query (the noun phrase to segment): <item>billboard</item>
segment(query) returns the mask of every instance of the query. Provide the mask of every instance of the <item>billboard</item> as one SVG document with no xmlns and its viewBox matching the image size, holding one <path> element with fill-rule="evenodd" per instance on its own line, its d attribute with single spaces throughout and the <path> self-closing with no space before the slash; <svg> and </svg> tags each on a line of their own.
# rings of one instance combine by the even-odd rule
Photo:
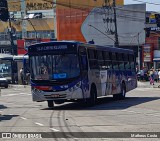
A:
<svg viewBox="0 0 160 141">
<path fill-rule="evenodd" d="M 113 9 L 110 10 L 105 7 L 104 6 L 104 1 L 99 1 L 89 0 L 85 3 L 84 1 L 75 0 L 74 2 L 71 0 L 70 1 L 69 5 L 67 5 L 69 1 L 67 0 L 58 0 L 59 4 L 57 7 L 56 11 L 57 17 L 56 15 L 57 21 L 57 40 L 75 40 L 84 42 L 88 42 L 92 40 L 93 39 L 95 43 L 95 44 L 102 45 L 114 45 L 115 39 L 115 34 L 114 15 Z M 117 18 L 118 38 L 120 46 L 128 46 L 126 45 L 136 46 L 141 45 L 145 43 L 145 33 L 144 29 L 145 25 L 145 21 L 146 5 L 144 4 L 137 4 L 133 5 L 128 5 L 120 6 L 116 8 Z M 119 4 L 123 5 L 123 1 L 116 1 L 120 3 Z M 65 3 L 65 6 L 62 5 L 62 3 Z"/>
<path fill-rule="evenodd" d="M 119 44 L 121 46 L 129 46 L 127 45 L 136 46 L 141 45 L 145 43 L 145 30 L 144 32 L 145 24 L 145 17 L 146 5 L 144 4 L 138 4 L 134 5 L 126 5 L 122 7 L 118 7 L 116 8 L 117 22 L 117 28 Z M 112 10 L 106 12 L 106 8 L 105 10 L 104 7 L 97 7 L 99 8 L 94 8 L 87 17 L 83 23 L 81 27 L 81 31 L 83 35 L 87 42 L 93 39 L 96 44 L 101 45 L 114 45 L 115 41 L 115 25 L 113 21 L 114 21 L 114 15 Z"/>
<path fill-rule="evenodd" d="M 105 5 L 107 5 L 105 0 L 89 0 L 85 1 L 79 0 L 57 0 L 56 4 L 56 13 L 57 31 L 57 40 L 75 40 L 85 42 L 87 41 L 83 34 L 81 29 L 83 24 L 85 20 L 93 9 L 97 7 L 102 7 Z M 124 4 L 124 0 L 117 0 L 116 3 L 118 5 L 122 5 Z M 111 5 L 112 1 L 112 0 L 110 0 L 109 2 Z M 88 28 L 85 29 L 88 30 Z"/>
<path fill-rule="evenodd" d="M 53 1 L 54 0 L 25 0 L 26 4 L 26 9 L 27 11 L 32 10 L 44 10 L 53 9 L 54 4 Z M 8 3 L 9 11 L 21 11 L 21 1 L 19 0 L 12 0 L 8 1 Z"/>
</svg>

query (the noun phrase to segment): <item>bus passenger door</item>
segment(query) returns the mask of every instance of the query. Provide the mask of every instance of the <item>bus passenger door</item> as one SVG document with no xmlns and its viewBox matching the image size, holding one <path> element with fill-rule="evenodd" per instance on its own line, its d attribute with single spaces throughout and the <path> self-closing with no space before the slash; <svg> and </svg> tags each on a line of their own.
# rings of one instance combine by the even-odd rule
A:
<svg viewBox="0 0 160 141">
<path fill-rule="evenodd" d="M 80 61 L 81 75 L 81 81 L 82 85 L 81 86 L 83 94 L 83 98 L 86 99 L 89 95 L 89 86 L 88 71 L 88 64 L 86 50 L 82 51 L 80 53 Z"/>
</svg>

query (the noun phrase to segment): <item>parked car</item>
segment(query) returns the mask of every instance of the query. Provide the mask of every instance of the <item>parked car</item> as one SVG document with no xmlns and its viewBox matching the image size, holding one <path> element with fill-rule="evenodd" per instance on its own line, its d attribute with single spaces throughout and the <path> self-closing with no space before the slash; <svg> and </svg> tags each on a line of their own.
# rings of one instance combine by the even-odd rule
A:
<svg viewBox="0 0 160 141">
<path fill-rule="evenodd" d="M 137 74 L 137 77 L 138 81 L 149 81 L 149 76 L 147 72 L 145 72 L 143 77 L 142 78 L 141 73 L 140 70 Z"/>
<path fill-rule="evenodd" d="M 9 84 L 8 86 L 8 80 L 1 75 L 0 76 L 0 87 L 3 87 L 8 88 Z"/>
</svg>

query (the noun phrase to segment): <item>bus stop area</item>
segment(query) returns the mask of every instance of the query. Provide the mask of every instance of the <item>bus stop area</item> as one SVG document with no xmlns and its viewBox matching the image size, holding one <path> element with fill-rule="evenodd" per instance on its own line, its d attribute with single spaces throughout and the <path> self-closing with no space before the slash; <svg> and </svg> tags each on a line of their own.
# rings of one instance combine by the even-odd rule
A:
<svg viewBox="0 0 160 141">
<path fill-rule="evenodd" d="M 20 69 L 23 68 L 23 63 L 25 62 L 26 65 L 24 66 L 28 66 L 27 65 L 28 56 L 23 55 L 19 55 L 15 56 L 17 55 L 4 54 L 0 54 L 0 75 L 7 79 L 8 80 L 10 84 L 21 84 Z"/>
</svg>

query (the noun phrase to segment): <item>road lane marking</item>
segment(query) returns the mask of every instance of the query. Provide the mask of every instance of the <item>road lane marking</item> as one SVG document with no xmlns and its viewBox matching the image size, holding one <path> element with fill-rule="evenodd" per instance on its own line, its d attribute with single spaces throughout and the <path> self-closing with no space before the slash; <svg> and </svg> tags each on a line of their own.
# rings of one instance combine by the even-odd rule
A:
<svg viewBox="0 0 160 141">
<path fill-rule="evenodd" d="M 21 119 L 26 120 L 28 119 L 24 117 L 20 117 Z"/>
<path fill-rule="evenodd" d="M 54 128 L 50 128 L 50 130 L 57 132 L 61 131 Z"/>
<path fill-rule="evenodd" d="M 149 114 L 145 114 L 145 115 L 150 116 L 160 117 L 160 115 Z"/>
<path fill-rule="evenodd" d="M 147 90 L 151 91 L 155 90 L 153 91 L 159 91 L 160 89 L 158 88 L 137 88 L 134 90 L 141 91 L 149 91 Z"/>
<path fill-rule="evenodd" d="M 45 126 L 43 124 L 36 122 L 35 123 L 35 124 L 41 126 Z"/>
<path fill-rule="evenodd" d="M 24 94 L 18 93 L 20 94 L 14 94 L 2 95 L 2 97 L 7 97 L 20 95 L 18 96 L 25 96 L 30 95 L 32 94 L 22 93 Z"/>
</svg>

